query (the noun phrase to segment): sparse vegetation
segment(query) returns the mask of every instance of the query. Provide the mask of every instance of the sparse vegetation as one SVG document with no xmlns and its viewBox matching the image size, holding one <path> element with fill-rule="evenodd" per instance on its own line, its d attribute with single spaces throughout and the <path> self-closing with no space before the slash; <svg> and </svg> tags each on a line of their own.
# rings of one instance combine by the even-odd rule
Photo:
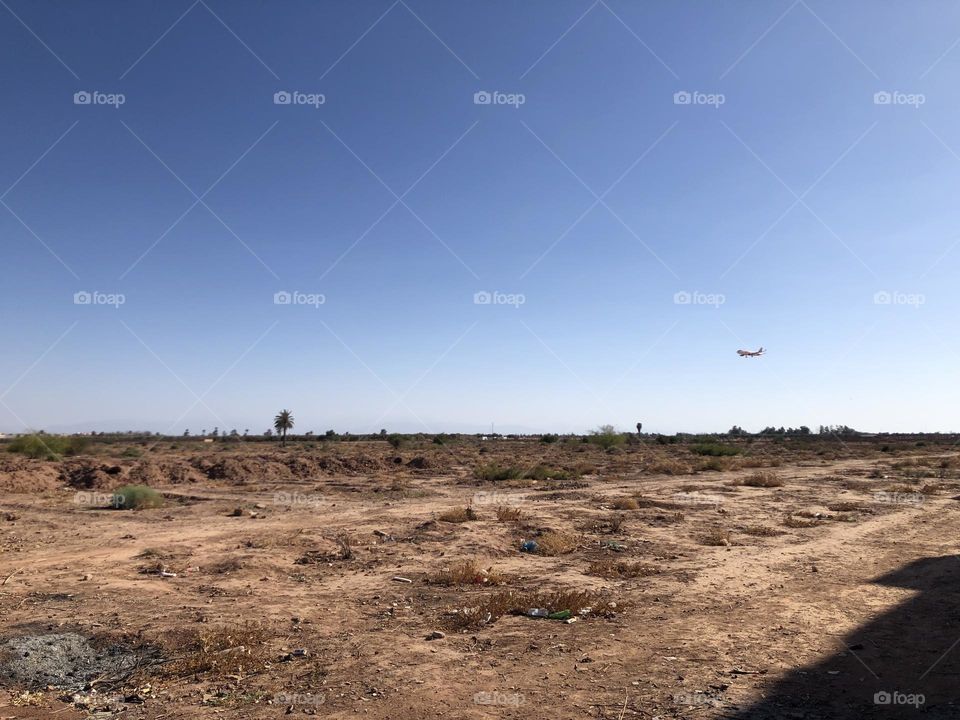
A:
<svg viewBox="0 0 960 720">
<path fill-rule="evenodd" d="M 505 584 L 509 578 L 492 567 L 484 568 L 474 560 L 464 560 L 454 564 L 448 568 L 442 569 L 428 576 L 428 582 L 439 585 L 448 586 L 473 585 L 487 585 L 491 586 Z"/>
<path fill-rule="evenodd" d="M 16 437 L 7 444 L 8 452 L 19 454 L 29 458 L 47 460 L 57 460 L 61 458 L 79 455 L 87 451 L 90 442 L 86 437 L 78 436 L 64 436 L 41 434 L 34 434 Z"/>
<path fill-rule="evenodd" d="M 126 485 L 114 490 L 110 505 L 116 509 L 131 510 L 137 510 L 161 507 L 164 503 L 163 496 L 157 491 L 145 485 Z"/>
<path fill-rule="evenodd" d="M 576 549 L 578 544 L 578 538 L 574 535 L 565 531 L 549 530 L 536 537 L 536 541 L 538 546 L 537 552 L 542 555 L 551 556 L 561 555 L 569 553 Z"/>
<path fill-rule="evenodd" d="M 603 559 L 590 564 L 587 573 L 609 579 L 625 579 L 639 577 L 644 577 L 660 573 L 661 569 L 655 565 L 610 559 Z"/>
<path fill-rule="evenodd" d="M 690 446 L 690 451 L 696 455 L 716 457 L 734 456 L 740 454 L 741 450 L 735 447 L 714 443 L 698 443 Z"/>
<path fill-rule="evenodd" d="M 477 513 L 470 506 L 466 507 L 455 508 L 445 511 L 439 515 L 439 520 L 444 522 L 453 523 L 461 523 L 478 519 Z"/>
</svg>

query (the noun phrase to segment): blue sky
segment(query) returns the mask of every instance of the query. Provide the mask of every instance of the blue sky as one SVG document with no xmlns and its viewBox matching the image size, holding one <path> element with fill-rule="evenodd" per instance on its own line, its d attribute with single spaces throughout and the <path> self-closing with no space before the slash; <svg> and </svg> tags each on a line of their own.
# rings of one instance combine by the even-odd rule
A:
<svg viewBox="0 0 960 720">
<path fill-rule="evenodd" d="M 0 9 L 0 196 L 1 430 L 265 429 L 281 406 L 293 409 L 299 431 L 485 431 L 583 431 L 604 422 L 665 432 L 843 423 L 867 430 L 956 430 L 958 339 L 956 335 L 960 157 L 960 7 L 953 3 L 704 2 L 379 0 L 265 3 L 241 1 L 56 3 L 4 0 Z M 278 91 L 324 97 L 311 104 L 275 104 Z M 295 293 L 323 304 L 276 304 L 277 292 Z M 734 350 L 764 345 L 770 352 L 758 360 L 739 359 Z M 99 93 L 90 104 L 75 104 L 77 92 Z M 486 105 L 475 100 L 483 93 L 502 93 Z"/>
</svg>

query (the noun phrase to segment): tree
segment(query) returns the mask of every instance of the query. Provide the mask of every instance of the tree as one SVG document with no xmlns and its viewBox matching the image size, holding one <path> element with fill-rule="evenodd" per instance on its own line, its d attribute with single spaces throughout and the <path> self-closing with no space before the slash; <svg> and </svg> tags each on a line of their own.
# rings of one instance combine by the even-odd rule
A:
<svg viewBox="0 0 960 720">
<path fill-rule="evenodd" d="M 637 434 L 640 435 L 642 432 L 642 423 L 640 422 L 639 421 L 636 425 L 637 430 Z"/>
<path fill-rule="evenodd" d="M 274 427 L 281 436 L 281 446 L 285 446 L 286 435 L 288 430 L 294 428 L 294 418 L 289 410 L 284 409 L 274 418 Z"/>
</svg>

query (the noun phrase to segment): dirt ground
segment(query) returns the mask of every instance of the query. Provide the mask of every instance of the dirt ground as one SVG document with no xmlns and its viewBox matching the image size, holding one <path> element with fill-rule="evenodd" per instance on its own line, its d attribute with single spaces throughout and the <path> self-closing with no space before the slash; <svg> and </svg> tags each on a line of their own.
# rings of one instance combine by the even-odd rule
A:
<svg viewBox="0 0 960 720">
<path fill-rule="evenodd" d="M 470 438 L 437 445 L 423 439 L 394 448 L 382 441 L 265 443 L 144 442 L 95 446 L 90 455 L 48 462 L 0 454 L 0 718 L 265 718 L 312 715 L 335 718 L 715 718 L 960 717 L 960 559 L 956 548 L 960 532 L 960 453 L 946 442 L 723 441 L 740 453 L 726 458 L 695 454 L 693 446 L 636 440 L 609 450 L 574 439 L 557 442 Z M 135 481 L 162 491 L 164 506 L 134 511 L 108 509 L 110 490 Z M 525 615 L 532 606 L 561 616 L 550 619 Z"/>
</svg>

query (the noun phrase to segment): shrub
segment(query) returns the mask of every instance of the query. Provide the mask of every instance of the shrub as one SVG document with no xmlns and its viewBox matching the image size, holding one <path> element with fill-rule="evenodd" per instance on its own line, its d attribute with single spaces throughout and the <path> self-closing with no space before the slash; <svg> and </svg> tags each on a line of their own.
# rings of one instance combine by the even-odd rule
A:
<svg viewBox="0 0 960 720">
<path fill-rule="evenodd" d="M 622 444 L 626 441 L 623 434 L 616 431 L 614 425 L 602 425 L 596 429 L 591 431 L 588 440 L 604 449 L 609 449 Z"/>
<path fill-rule="evenodd" d="M 117 509 L 142 509 L 159 507 L 163 505 L 163 496 L 157 491 L 145 485 L 127 485 L 116 489 L 113 494 L 111 505 Z"/>
<path fill-rule="evenodd" d="M 700 538 L 700 544 L 708 546 L 730 546 L 732 543 L 729 530 L 719 528 L 715 528 L 710 530 Z"/>
<path fill-rule="evenodd" d="M 715 457 L 734 456 L 741 453 L 740 449 L 716 443 L 698 443 L 690 447 L 691 452 L 698 455 Z"/>
<path fill-rule="evenodd" d="M 464 560 L 430 575 L 427 579 L 429 583 L 447 586 L 472 585 L 500 585 L 508 582 L 508 577 L 491 567 L 484 569 L 474 560 Z"/>
<path fill-rule="evenodd" d="M 604 559 L 591 563 L 587 571 L 589 574 L 609 579 L 623 579 L 648 576 L 657 574 L 661 571 L 657 566 L 641 563 L 610 559 Z"/>
<path fill-rule="evenodd" d="M 504 467 L 493 463 L 479 466 L 475 469 L 475 474 L 478 479 L 486 481 L 499 481 L 519 479 L 523 476 L 523 471 L 519 468 L 510 466 Z"/>
<path fill-rule="evenodd" d="M 552 556 L 570 553 L 576 549 L 578 542 L 577 537 L 570 533 L 562 531 L 549 530 L 536 538 L 537 546 L 537 553 L 546 556 Z"/>
<path fill-rule="evenodd" d="M 639 502 L 634 497 L 624 497 L 622 498 L 618 498 L 612 503 L 612 507 L 617 510 L 636 510 L 640 508 Z"/>
<path fill-rule="evenodd" d="M 748 477 L 738 481 L 736 484 L 752 487 L 763 487 L 765 488 L 780 487 L 784 485 L 784 481 L 773 473 L 765 473 L 759 472 L 753 474 Z"/>
<path fill-rule="evenodd" d="M 540 443 L 550 444 L 555 443 L 559 440 L 559 436 L 555 434 L 545 434 L 540 437 Z"/>
<path fill-rule="evenodd" d="M 89 440 L 84 437 L 69 437 L 54 435 L 34 434 L 15 438 L 7 446 L 8 452 L 20 454 L 33 459 L 55 460 L 63 456 L 71 456 L 83 453 L 89 445 Z"/>
<path fill-rule="evenodd" d="M 477 519 L 477 515 L 471 507 L 454 508 L 444 512 L 439 515 L 439 520 L 451 523 L 461 523 Z"/>
<path fill-rule="evenodd" d="M 503 522 L 514 522 L 522 520 L 522 511 L 518 508 L 506 506 L 498 506 L 496 512 L 498 521 Z"/>
</svg>

